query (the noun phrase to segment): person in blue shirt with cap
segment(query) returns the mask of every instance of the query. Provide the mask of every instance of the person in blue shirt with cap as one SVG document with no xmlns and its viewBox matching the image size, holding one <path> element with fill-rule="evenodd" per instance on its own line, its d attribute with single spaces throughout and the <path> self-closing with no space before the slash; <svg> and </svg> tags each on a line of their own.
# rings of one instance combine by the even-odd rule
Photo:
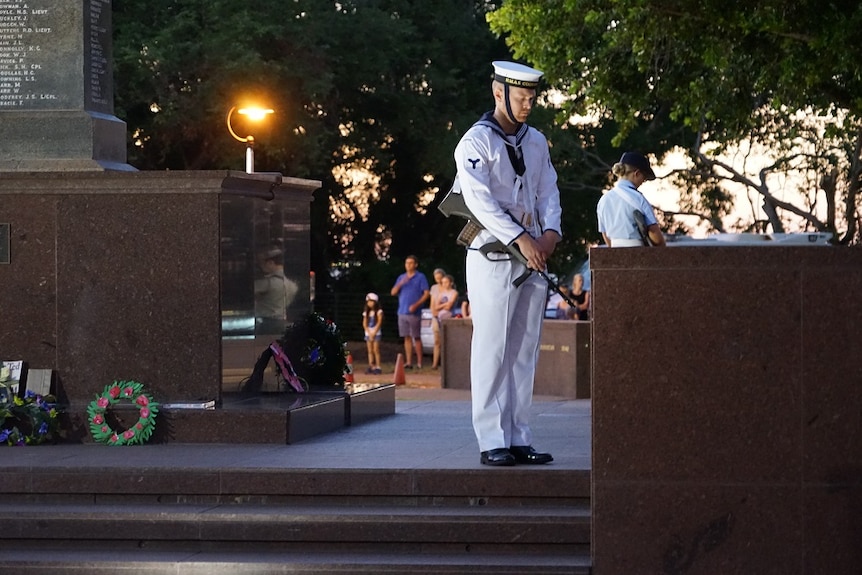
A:
<svg viewBox="0 0 862 575">
<path fill-rule="evenodd" d="M 528 269 L 545 271 L 547 262 L 561 238 L 561 208 L 556 173 L 551 163 L 548 142 L 540 132 L 525 123 L 534 105 L 542 72 L 515 62 L 495 61 L 492 88 L 495 108 L 484 115 L 464 134 L 455 150 L 458 183 L 466 205 L 484 229 L 474 236 L 466 253 L 466 277 L 470 298 L 473 330 L 470 367 L 473 427 L 479 444 L 481 464 L 500 466 L 520 464 L 545 464 L 553 460 L 552 454 L 536 451 L 531 444 L 530 412 L 543 318 L 548 289 L 546 281 L 534 273 L 523 276 Z M 522 253 L 525 264 L 506 249 L 515 247 Z"/>
<path fill-rule="evenodd" d="M 612 172 L 618 179 L 615 185 L 600 198 L 597 207 L 598 227 L 603 236 L 605 243 L 610 247 L 635 247 L 648 245 L 661 247 L 667 244 L 659 226 L 652 207 L 638 188 L 646 181 L 654 180 L 655 176 L 648 159 L 638 152 L 625 152 L 618 163 L 612 167 Z M 640 212 L 641 225 L 638 221 Z"/>
</svg>

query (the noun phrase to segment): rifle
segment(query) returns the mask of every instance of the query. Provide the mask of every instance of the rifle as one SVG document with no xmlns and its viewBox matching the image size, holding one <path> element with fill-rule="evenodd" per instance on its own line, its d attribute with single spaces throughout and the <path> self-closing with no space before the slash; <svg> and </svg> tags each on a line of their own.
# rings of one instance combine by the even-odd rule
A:
<svg viewBox="0 0 862 575">
<path fill-rule="evenodd" d="M 466 204 L 456 178 L 451 189 L 443 199 L 438 206 L 439 211 L 446 217 L 459 216 L 468 220 L 457 239 L 458 244 L 467 247 L 481 230 L 486 229 L 477 220 Z M 573 308 L 577 308 L 577 303 L 567 294 L 562 291 L 557 283 L 543 271 L 530 269 L 524 256 L 515 244 L 505 244 L 499 240 L 497 240 L 481 247 L 479 251 L 487 257 L 487 253 L 506 251 L 510 253 L 512 257 L 523 264 L 527 268 L 524 273 L 513 281 L 513 286 L 518 287 L 534 272 L 544 279 L 550 288 L 557 293 Z"/>
<path fill-rule="evenodd" d="M 649 247 L 655 245 L 649 236 L 648 229 L 646 225 L 644 214 L 639 209 L 635 209 L 633 215 L 643 245 Z"/>
</svg>

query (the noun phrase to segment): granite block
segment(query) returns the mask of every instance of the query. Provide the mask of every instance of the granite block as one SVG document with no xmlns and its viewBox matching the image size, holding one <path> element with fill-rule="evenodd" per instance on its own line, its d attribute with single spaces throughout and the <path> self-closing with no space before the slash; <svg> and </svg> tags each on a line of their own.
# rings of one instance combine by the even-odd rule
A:
<svg viewBox="0 0 862 575">
<path fill-rule="evenodd" d="M 854 350 L 862 349 L 862 301 L 849 295 L 862 293 L 862 269 L 829 269 L 808 270 L 803 277 L 802 286 L 803 329 L 802 333 L 805 361 L 800 370 L 804 393 L 803 431 L 805 471 L 806 482 L 835 484 L 845 486 L 862 484 L 862 410 L 862 394 L 853 391 L 862 381 L 862 362 L 855 357 Z"/>
<path fill-rule="evenodd" d="M 862 286 L 862 250 L 831 247 L 709 247 L 666 249 L 592 249 L 593 457 L 593 566 L 600 573 L 848 573 L 859 566 L 859 491 L 862 487 L 862 406 L 857 389 L 862 369 L 849 351 L 862 345 L 862 304 L 841 294 L 856 293 Z"/>
<path fill-rule="evenodd" d="M 523 497 L 523 486 L 528 484 L 534 497 L 543 494 L 550 498 L 561 497 L 586 499 L 590 497 L 590 471 L 554 470 L 550 465 L 531 469 L 520 466 L 499 469 L 500 473 L 489 473 L 484 469 L 461 471 L 463 481 L 452 482 L 450 470 L 440 469 L 429 469 L 416 476 L 415 489 L 417 493 L 437 496 L 477 498 L 477 504 L 492 504 L 495 498 Z"/>
<path fill-rule="evenodd" d="M 62 197 L 58 202 L 58 241 L 57 276 L 63 281 L 57 304 L 58 338 L 65 343 L 57 352 L 62 385 L 70 401 L 86 399 L 114 380 L 140 380 L 155 397 L 174 402 L 216 399 L 221 366 L 213 351 L 220 349 L 218 221 L 218 192 L 209 195 L 160 194 L 156 195 L 123 194 Z"/>
<path fill-rule="evenodd" d="M 593 571 L 605 575 L 629 575 L 637 573 L 651 573 L 667 575 L 723 575 L 732 574 L 784 575 L 798 572 L 802 563 L 803 533 L 801 518 L 801 487 L 786 485 L 736 485 L 712 483 L 630 482 L 605 481 L 594 484 L 592 541 Z"/>
<path fill-rule="evenodd" d="M 4 174 L 0 181 L 0 196 L 4 206 L 10 205 L 12 263 L 0 267 L 0 277 L 10 289 L 2 295 L 29 292 L 32 297 L 4 304 L 4 323 L 14 328 L 0 332 L 0 348 L 19 354 L 31 367 L 55 369 L 59 396 L 64 403 L 88 402 L 114 379 L 138 379 L 161 402 L 200 398 L 215 399 L 219 393 L 220 353 L 218 200 L 224 173 L 199 172 L 194 174 L 124 173 Z"/>
<path fill-rule="evenodd" d="M 804 532 L 806 535 L 803 549 L 804 555 L 804 573 L 827 575 L 841 573 L 858 573 L 862 564 L 862 485 L 859 481 L 862 469 L 846 469 L 842 475 L 854 475 L 856 480 L 854 485 L 819 484 L 805 485 L 803 499 Z"/>
<path fill-rule="evenodd" d="M 588 399 L 590 395 L 590 322 L 555 320 L 544 320 L 534 387 L 534 394 L 566 397 L 576 399 Z M 453 389 L 470 389 L 470 365 L 472 330 L 472 321 L 468 319 L 449 319 L 442 322 L 441 335 L 442 367 L 441 387 Z"/>
<path fill-rule="evenodd" d="M 0 308 L 3 318 L 4 329 L 0 329 L 0 348 L 4 360 L 23 359 L 32 367 L 48 367 L 57 365 L 57 326 L 56 319 L 57 297 L 57 280 L 54 270 L 57 254 L 57 246 L 55 240 L 57 203 L 49 196 L 26 196 L 10 195 L 0 197 L 2 204 L 0 223 L 10 223 L 10 263 L 0 265 L 0 282 L 5 288 L 0 291 Z"/>
<path fill-rule="evenodd" d="M 594 453 L 614 453 L 613 459 L 594 463 L 593 476 L 615 480 L 657 478 L 681 480 L 723 479 L 729 481 L 764 480 L 785 481 L 798 476 L 801 462 L 797 415 L 801 404 L 800 308 L 798 298 L 798 274 L 750 270 L 735 275 L 726 270 L 678 270 L 668 282 L 666 272 L 599 270 L 592 275 L 597 299 L 593 320 L 593 350 L 598 355 L 593 374 L 596 382 L 608 382 L 593 388 Z M 675 288 L 652 291 L 645 301 L 642 287 L 660 282 Z M 791 302 L 776 309 L 774 301 Z"/>
<path fill-rule="evenodd" d="M 277 469 L 237 470 L 226 470 L 221 473 L 221 493 L 242 495 L 247 494 L 338 496 L 397 496 L 412 492 L 413 475 L 408 472 L 385 470 L 353 469 L 336 470 L 330 469 L 321 474 L 318 468 L 292 470 Z"/>
<path fill-rule="evenodd" d="M 146 468 L 126 470 L 110 469 L 99 466 L 99 459 L 95 458 L 91 469 L 83 469 L 79 467 L 70 467 L 66 469 L 60 467 L 34 474 L 29 487 L 31 493 L 97 494 L 126 493 L 145 494 L 163 494 L 175 493 L 204 494 L 213 493 L 218 485 L 218 474 L 214 472 L 198 472 L 191 475 L 182 469 L 161 469 L 156 473 L 148 472 Z M 147 447 L 122 447 L 102 446 L 95 449 L 129 449 L 129 460 L 135 459 L 135 450 Z"/>
<path fill-rule="evenodd" d="M 151 439 L 152 443 L 222 443 L 255 444 L 270 443 L 283 445 L 287 443 L 286 416 L 285 411 L 271 408 L 239 410 L 216 409 L 210 410 L 193 410 L 187 409 L 165 410 L 160 412 L 156 431 Z"/>
</svg>

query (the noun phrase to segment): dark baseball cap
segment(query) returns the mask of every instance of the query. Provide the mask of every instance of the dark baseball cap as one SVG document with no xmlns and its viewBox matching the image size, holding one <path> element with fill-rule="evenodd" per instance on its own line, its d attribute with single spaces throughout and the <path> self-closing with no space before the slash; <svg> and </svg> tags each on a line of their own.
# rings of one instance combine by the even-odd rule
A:
<svg viewBox="0 0 862 575">
<path fill-rule="evenodd" d="M 631 166 L 637 169 L 643 173 L 648 181 L 656 178 L 655 174 L 650 166 L 649 160 L 643 155 L 637 152 L 624 152 L 619 162 L 619 163 Z"/>
</svg>

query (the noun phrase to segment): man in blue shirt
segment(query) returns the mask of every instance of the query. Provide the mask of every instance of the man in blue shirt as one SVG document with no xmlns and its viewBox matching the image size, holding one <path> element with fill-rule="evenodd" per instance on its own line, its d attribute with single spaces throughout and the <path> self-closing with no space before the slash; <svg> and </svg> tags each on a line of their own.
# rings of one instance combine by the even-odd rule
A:
<svg viewBox="0 0 862 575">
<path fill-rule="evenodd" d="M 406 362 L 405 369 L 413 369 L 412 356 L 414 349 L 416 354 L 416 367 L 421 370 L 422 362 L 421 327 L 421 309 L 430 296 L 429 285 L 426 277 L 423 273 L 418 271 L 418 259 L 410 254 L 405 260 L 405 272 L 399 276 L 391 291 L 391 295 L 398 297 L 398 326 L 399 336 L 404 339 L 405 358 Z"/>
</svg>

